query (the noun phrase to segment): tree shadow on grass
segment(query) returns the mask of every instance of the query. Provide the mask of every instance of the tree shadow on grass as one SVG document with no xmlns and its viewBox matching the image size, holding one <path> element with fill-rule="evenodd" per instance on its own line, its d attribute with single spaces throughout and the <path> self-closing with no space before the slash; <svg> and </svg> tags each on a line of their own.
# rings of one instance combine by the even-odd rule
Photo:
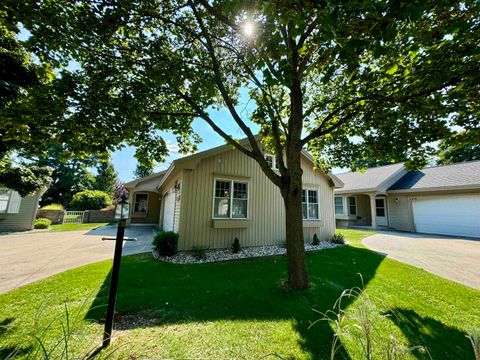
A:
<svg viewBox="0 0 480 360">
<path fill-rule="evenodd" d="M 18 345 L 12 345 L 0 346 L 0 359 L 13 359 L 20 356 L 32 352 L 32 346 L 24 347 Z M 0 340 L 5 336 L 12 330 L 13 326 L 14 318 L 6 318 L 0 321 Z"/>
<path fill-rule="evenodd" d="M 146 319 L 117 323 L 121 329 L 136 328 L 193 322 L 203 322 L 221 320 L 241 321 L 256 320 L 262 321 L 291 320 L 295 330 L 300 337 L 299 346 L 315 359 L 329 358 L 334 333 L 326 321 L 321 321 L 310 327 L 311 323 L 320 318 L 320 313 L 313 311 L 325 312 L 331 309 L 343 290 L 362 285 L 358 273 L 362 274 L 365 286 L 374 277 L 377 268 L 384 257 L 368 250 L 346 246 L 308 254 L 307 259 L 312 287 L 305 291 L 292 291 L 281 287 L 281 280 L 287 278 L 285 257 L 278 257 L 202 265 L 177 265 L 152 261 L 150 253 L 123 258 L 121 268 L 116 310 L 118 315 L 117 320 L 137 314 Z M 110 276 L 108 276 L 87 313 L 86 318 L 101 321 L 105 314 Z M 343 350 L 338 353 L 338 359 L 350 359 L 349 355 Z"/>
<path fill-rule="evenodd" d="M 469 341 L 466 337 L 467 334 L 455 328 L 447 326 L 440 322 L 428 316 L 422 316 L 413 310 L 402 308 L 394 308 L 388 312 L 389 318 L 396 326 L 398 326 L 408 340 L 410 348 L 419 346 L 426 348 L 427 352 L 420 349 L 414 350 L 412 354 L 419 359 L 474 359 L 474 355 L 473 350 Z"/>
</svg>

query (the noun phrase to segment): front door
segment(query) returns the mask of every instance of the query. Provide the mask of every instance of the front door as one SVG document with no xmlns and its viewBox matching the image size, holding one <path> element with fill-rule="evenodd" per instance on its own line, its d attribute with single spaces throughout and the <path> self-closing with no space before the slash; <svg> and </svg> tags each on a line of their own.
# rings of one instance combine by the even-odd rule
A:
<svg viewBox="0 0 480 360">
<path fill-rule="evenodd" d="M 386 198 L 384 197 L 378 197 L 375 199 L 376 211 L 376 222 L 377 226 L 388 226 L 387 210 L 386 203 Z"/>
</svg>

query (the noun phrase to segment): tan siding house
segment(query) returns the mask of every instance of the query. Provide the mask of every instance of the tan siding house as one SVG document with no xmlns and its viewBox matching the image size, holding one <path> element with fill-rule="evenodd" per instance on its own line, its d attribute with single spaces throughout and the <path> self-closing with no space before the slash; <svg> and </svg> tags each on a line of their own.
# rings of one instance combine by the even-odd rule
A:
<svg viewBox="0 0 480 360">
<path fill-rule="evenodd" d="M 36 214 L 40 198 L 43 191 L 39 191 L 29 196 L 22 197 L 15 191 L 0 186 L 0 232 L 23 231 L 33 229 Z"/>
<path fill-rule="evenodd" d="M 168 170 L 143 179 L 126 184 L 132 205 L 136 200 L 137 194 L 156 178 L 156 193 L 160 199 L 160 215 L 156 222 L 160 229 L 177 231 L 179 235 L 179 250 L 189 250 L 193 247 L 210 248 L 229 248 L 234 239 L 238 238 L 242 246 L 277 245 L 285 241 L 285 215 L 283 201 L 279 190 L 264 174 L 256 161 L 234 149 L 225 145 L 174 161 Z M 315 232 L 321 240 L 328 240 L 335 233 L 335 219 L 333 207 L 334 195 L 334 187 L 340 187 L 341 183 L 335 177 L 313 169 L 313 163 L 306 153 L 302 160 L 305 206 L 307 219 L 303 220 L 305 241 L 310 243 Z M 132 225 L 140 222 L 133 212 L 130 221 Z"/>
<path fill-rule="evenodd" d="M 480 160 L 449 165 L 429 167 L 415 171 L 408 171 L 401 163 L 369 169 L 363 172 L 352 172 L 337 175 L 344 184 L 343 188 L 335 190 L 335 211 L 338 227 L 364 226 L 405 231 L 480 238 Z"/>
</svg>

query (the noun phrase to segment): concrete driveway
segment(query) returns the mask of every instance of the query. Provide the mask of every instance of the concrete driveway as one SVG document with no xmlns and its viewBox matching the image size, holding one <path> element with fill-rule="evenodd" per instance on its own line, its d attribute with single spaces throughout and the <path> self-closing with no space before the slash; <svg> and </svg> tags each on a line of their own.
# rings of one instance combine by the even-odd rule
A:
<svg viewBox="0 0 480 360">
<path fill-rule="evenodd" d="M 388 257 L 410 264 L 443 277 L 466 285 L 480 290 L 480 240 L 472 240 L 460 238 L 421 234 L 415 234 L 392 232 L 382 232 L 368 237 L 363 240 L 363 244 L 369 248 L 378 252 L 383 253 Z"/>
<path fill-rule="evenodd" d="M 97 229 L 88 231 L 44 232 L 0 236 L 0 293 L 2 293 L 66 270 L 103 260 L 112 259 L 115 241 L 102 241 L 102 237 L 115 237 L 116 231 L 116 226 L 104 226 Z M 135 242 L 124 241 L 123 255 L 127 255 L 150 251 L 154 232 L 154 227 L 134 227 L 126 229 L 125 237 L 138 238 Z"/>
</svg>

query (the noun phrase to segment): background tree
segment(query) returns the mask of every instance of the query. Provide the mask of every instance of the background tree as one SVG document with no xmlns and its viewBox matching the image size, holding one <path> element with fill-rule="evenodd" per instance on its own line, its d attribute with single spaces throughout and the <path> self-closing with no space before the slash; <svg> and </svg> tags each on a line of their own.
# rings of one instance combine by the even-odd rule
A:
<svg viewBox="0 0 480 360">
<path fill-rule="evenodd" d="M 438 149 L 438 159 L 437 163 L 441 165 L 467 161 L 480 160 L 480 130 L 477 131 L 471 130 L 453 134 L 451 137 L 440 141 Z"/>
<path fill-rule="evenodd" d="M 152 174 L 153 172 L 153 163 L 149 164 L 147 164 L 137 163 L 136 170 L 135 168 L 134 175 L 136 179 L 145 177 Z"/>
<path fill-rule="evenodd" d="M 267 2 L 223 0 L 212 2 L 202 0 L 107 2 L 75 2 L 63 0 L 44 2 L 8 0 L 2 3 L 13 23 L 20 21 L 32 32 L 31 42 L 41 60 L 54 60 L 64 66 L 74 59 L 80 67 L 69 74 L 76 82 L 68 110 L 68 123 L 81 134 L 73 145 L 93 151 L 102 144 L 110 149 L 126 140 L 139 148 L 137 156 L 140 160 L 162 158 L 168 150 L 155 129 L 174 130 L 182 148 L 191 147 L 198 139 L 190 126 L 194 118 L 202 119 L 231 146 L 255 160 L 267 176 L 279 189 L 285 204 L 289 286 L 298 289 L 308 287 L 308 275 L 305 262 L 301 204 L 302 181 L 301 150 L 306 147 L 315 154 L 319 166 L 326 168 L 333 164 L 346 167 L 373 149 L 384 152 L 384 157 L 394 161 L 407 155 L 410 167 L 421 166 L 434 150 L 429 144 L 449 135 L 451 126 L 470 127 L 478 119 L 479 95 L 479 3 L 475 1 L 385 1 L 369 2 L 347 1 L 271 1 Z M 279 173 L 270 169 L 245 115 L 238 110 L 242 92 L 256 105 L 247 117 L 262 131 L 264 144 L 276 155 Z M 246 144 L 238 141 L 223 130 L 224 121 L 232 121 L 247 137 Z M 208 111 L 212 109 L 227 109 L 229 116 L 216 123 Z"/>
<path fill-rule="evenodd" d="M 115 190 L 115 186 L 118 181 L 118 176 L 113 164 L 110 159 L 105 160 L 101 160 L 96 167 L 97 171 L 97 175 L 95 177 L 94 186 L 95 190 L 99 190 L 111 195 L 113 197 Z"/>
</svg>

